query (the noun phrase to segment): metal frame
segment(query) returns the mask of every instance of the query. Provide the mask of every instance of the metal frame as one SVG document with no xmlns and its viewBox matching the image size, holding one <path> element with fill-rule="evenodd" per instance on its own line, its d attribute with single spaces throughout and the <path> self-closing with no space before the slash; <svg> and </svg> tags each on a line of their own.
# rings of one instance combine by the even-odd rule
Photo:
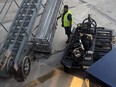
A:
<svg viewBox="0 0 116 87">
<path fill-rule="evenodd" d="M 90 26 L 90 23 L 92 26 L 93 19 L 90 20 L 88 16 L 87 22 L 85 22 L 85 19 L 82 23 L 78 24 L 78 25 L 77 29 L 74 29 L 74 32 L 72 36 L 68 45 L 67 46 L 63 56 L 61 60 L 61 62 L 64 67 L 64 71 L 68 72 L 68 69 L 73 68 L 83 68 L 83 66 L 90 66 L 101 58 L 110 51 L 112 50 L 112 43 L 111 45 L 112 37 L 112 30 L 107 30 L 102 27 L 93 26 L 95 27 Z M 93 38 L 91 41 L 92 41 L 92 43 L 91 48 L 90 46 L 88 50 L 87 51 L 84 47 L 83 49 L 84 45 L 84 42 L 82 40 L 82 34 L 84 35 L 91 34 Z M 78 56 L 79 54 L 81 55 L 77 57 L 75 53 L 74 55 L 74 51 L 77 47 L 79 49 L 75 51 L 78 52 Z M 97 25 L 96 23 L 93 24 Z M 86 41 L 86 39 L 83 40 Z M 80 41 L 81 39 L 81 43 Z M 104 45 L 103 43 L 104 41 Z"/>
<path fill-rule="evenodd" d="M 8 77 L 13 75 L 16 80 L 19 81 L 24 81 L 25 79 L 30 70 L 30 52 L 34 53 L 35 51 L 44 52 L 51 52 L 51 46 L 55 32 L 56 28 L 58 11 L 59 11 L 62 0 L 47 0 L 46 4 L 43 7 L 42 0 L 23 0 L 21 6 L 20 4 L 20 7 L 16 1 L 17 0 L 12 0 L 12 2 L 14 1 L 15 3 L 19 8 L 19 9 L 11 25 L 7 35 L 0 49 L 0 76 L 3 76 Z M 36 18 L 41 15 L 42 15 L 40 21 L 36 27 L 35 26 L 34 30 L 37 29 L 37 31 L 36 35 L 33 35 L 32 31 Z M 28 61 L 29 68 L 27 72 L 28 72 L 27 74 L 24 69 L 25 65 L 24 62 Z M 44 9 L 43 12 L 38 14 L 41 8 L 40 9 L 41 4 Z M 4 19 L 7 14 L 9 9 L 8 9 L 3 19 Z M 5 4 L 2 9 L 3 10 L 8 0 L 7 0 Z M 31 33 L 33 37 L 30 39 Z M 6 30 L 5 26 L 2 25 Z M 12 4 L 11 2 L 10 7 Z M 36 43 L 36 47 L 35 45 Z M 32 54 L 31 56 L 33 56 Z"/>
<path fill-rule="evenodd" d="M 23 1 L 17 13 L 13 22 L 5 39 L 0 51 L 0 63 L 1 65 L 0 70 L 1 72 L 5 72 L 7 71 L 6 69 L 6 65 L 7 65 L 10 63 L 6 61 L 10 60 L 9 59 L 10 57 L 13 61 L 12 67 L 9 66 L 9 67 L 13 72 L 11 73 L 15 75 L 14 76 L 17 81 L 24 80 L 25 78 L 25 77 L 21 75 L 23 77 L 20 77 L 20 72 L 23 72 L 21 68 L 24 67 L 20 65 L 22 65 L 22 60 L 23 62 L 26 55 L 27 57 L 27 53 L 29 49 L 28 50 L 28 45 L 27 45 L 29 38 L 29 37 L 31 34 L 34 24 L 35 21 L 38 13 L 39 12 L 42 0 L 23 0 Z M 8 73 L 7 75 L 9 76 L 9 71 L 6 73 Z M 4 73 L 1 73 L 1 75 L 4 75 Z"/>
</svg>

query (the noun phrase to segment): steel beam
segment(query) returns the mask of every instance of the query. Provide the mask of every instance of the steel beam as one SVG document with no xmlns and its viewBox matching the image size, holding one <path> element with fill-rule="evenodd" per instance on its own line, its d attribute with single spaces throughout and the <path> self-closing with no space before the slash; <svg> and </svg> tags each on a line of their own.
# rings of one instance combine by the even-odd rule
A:
<svg viewBox="0 0 116 87">
<path fill-rule="evenodd" d="M 61 0 L 47 0 L 47 3 L 46 3 L 44 11 L 39 23 L 39 26 L 37 30 L 36 37 L 32 38 L 31 37 L 31 41 L 36 42 L 36 45 L 34 50 L 42 52 L 51 52 L 51 45 L 53 40 L 54 34 L 56 29 L 57 17 L 61 2 L 63 1 Z"/>
</svg>

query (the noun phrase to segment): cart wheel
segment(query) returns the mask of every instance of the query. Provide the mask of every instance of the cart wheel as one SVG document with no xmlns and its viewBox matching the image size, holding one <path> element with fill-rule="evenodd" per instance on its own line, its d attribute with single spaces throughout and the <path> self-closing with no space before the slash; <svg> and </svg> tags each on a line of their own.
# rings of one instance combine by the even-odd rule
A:
<svg viewBox="0 0 116 87">
<path fill-rule="evenodd" d="M 11 58 L 10 57 L 7 61 L 7 62 L 6 66 L 7 72 L 11 73 L 11 68 L 13 64 L 13 59 Z"/>
<path fill-rule="evenodd" d="M 23 60 L 21 70 L 22 68 L 22 74 L 24 77 L 25 78 L 26 78 L 30 71 L 31 66 L 30 59 L 26 56 Z"/>
<path fill-rule="evenodd" d="M 14 74 L 13 72 L 14 78 L 14 79 L 18 81 L 19 82 L 24 82 L 30 71 L 31 66 L 30 68 L 31 65 L 30 60 L 27 56 L 23 59 L 21 66 L 19 68 L 17 72 L 14 68 Z"/>
<path fill-rule="evenodd" d="M 68 73 L 69 72 L 69 68 L 65 66 L 64 67 L 64 72 Z"/>
</svg>

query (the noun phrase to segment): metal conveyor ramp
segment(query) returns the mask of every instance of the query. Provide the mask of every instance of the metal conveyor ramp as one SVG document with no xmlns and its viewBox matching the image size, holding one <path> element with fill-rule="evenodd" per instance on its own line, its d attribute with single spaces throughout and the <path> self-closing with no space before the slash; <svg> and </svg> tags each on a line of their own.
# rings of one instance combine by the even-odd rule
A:
<svg viewBox="0 0 116 87">
<path fill-rule="evenodd" d="M 38 30 L 36 34 L 36 37 L 32 38 L 31 37 L 31 41 L 37 43 L 33 46 L 35 46 L 34 50 L 40 52 L 46 53 L 50 53 L 51 51 L 51 46 L 55 32 L 57 23 L 57 17 L 60 7 L 62 0 L 47 0 L 46 5 L 43 12 L 42 16 L 40 20 L 38 29 L 36 30 Z"/>
<path fill-rule="evenodd" d="M 12 75 L 13 75 L 16 80 L 19 81 L 24 80 L 29 73 L 30 69 L 30 61 L 28 57 L 26 57 L 28 49 L 27 51 L 27 42 L 29 38 L 30 34 L 31 36 L 31 31 L 32 29 L 36 18 L 41 5 L 42 0 L 23 0 L 22 4 L 21 5 L 13 22 L 8 33 L 0 50 L 0 76 L 3 76 L 8 77 Z"/>
</svg>

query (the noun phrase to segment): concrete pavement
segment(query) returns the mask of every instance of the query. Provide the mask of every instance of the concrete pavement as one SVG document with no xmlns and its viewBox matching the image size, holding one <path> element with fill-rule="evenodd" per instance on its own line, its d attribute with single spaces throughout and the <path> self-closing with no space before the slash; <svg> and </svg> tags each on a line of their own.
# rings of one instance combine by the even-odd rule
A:
<svg viewBox="0 0 116 87">
<path fill-rule="evenodd" d="M 87 87 L 87 85 L 85 81 L 84 81 L 82 77 L 76 75 L 76 76 L 71 75 L 63 72 L 63 71 L 54 68 L 62 68 L 62 65 L 60 64 L 60 60 L 62 57 L 63 51 L 56 54 L 52 55 L 47 59 L 40 59 L 39 62 L 34 62 L 31 68 L 31 72 L 27 78 L 25 82 L 21 83 L 17 83 L 14 79 L 0 79 L 0 87 Z M 112 0 L 96 0 L 98 1 L 92 0 L 64 0 L 64 4 L 68 4 L 70 7 L 71 12 L 72 10 L 73 17 L 76 24 L 74 24 L 73 25 L 74 27 L 78 23 L 82 22 L 87 16 L 88 14 L 92 14 L 93 19 L 97 20 L 98 26 L 106 27 L 106 28 L 114 30 L 114 35 L 116 35 L 116 31 L 115 29 L 116 25 L 115 21 L 116 17 L 115 15 L 116 15 L 115 9 L 116 7 L 115 5 L 116 1 Z M 64 30 L 61 26 L 61 20 L 58 20 L 58 24 L 54 39 L 53 44 L 53 49 L 52 51 L 53 53 L 57 51 L 58 50 L 62 50 L 65 48 L 66 44 L 65 42 L 67 39 L 66 35 L 64 34 Z M 16 12 L 15 8 L 13 6 L 12 10 L 6 18 L 6 22 L 4 24 L 7 29 L 9 29 L 11 22 L 10 20 L 14 17 L 13 16 Z M 4 38 L 4 37 L 7 33 L 0 27 L 0 41 L 2 42 Z M 93 83 L 91 83 L 91 87 L 99 87 L 99 86 Z M 76 72 L 76 74 L 78 73 L 80 72 Z"/>
</svg>

